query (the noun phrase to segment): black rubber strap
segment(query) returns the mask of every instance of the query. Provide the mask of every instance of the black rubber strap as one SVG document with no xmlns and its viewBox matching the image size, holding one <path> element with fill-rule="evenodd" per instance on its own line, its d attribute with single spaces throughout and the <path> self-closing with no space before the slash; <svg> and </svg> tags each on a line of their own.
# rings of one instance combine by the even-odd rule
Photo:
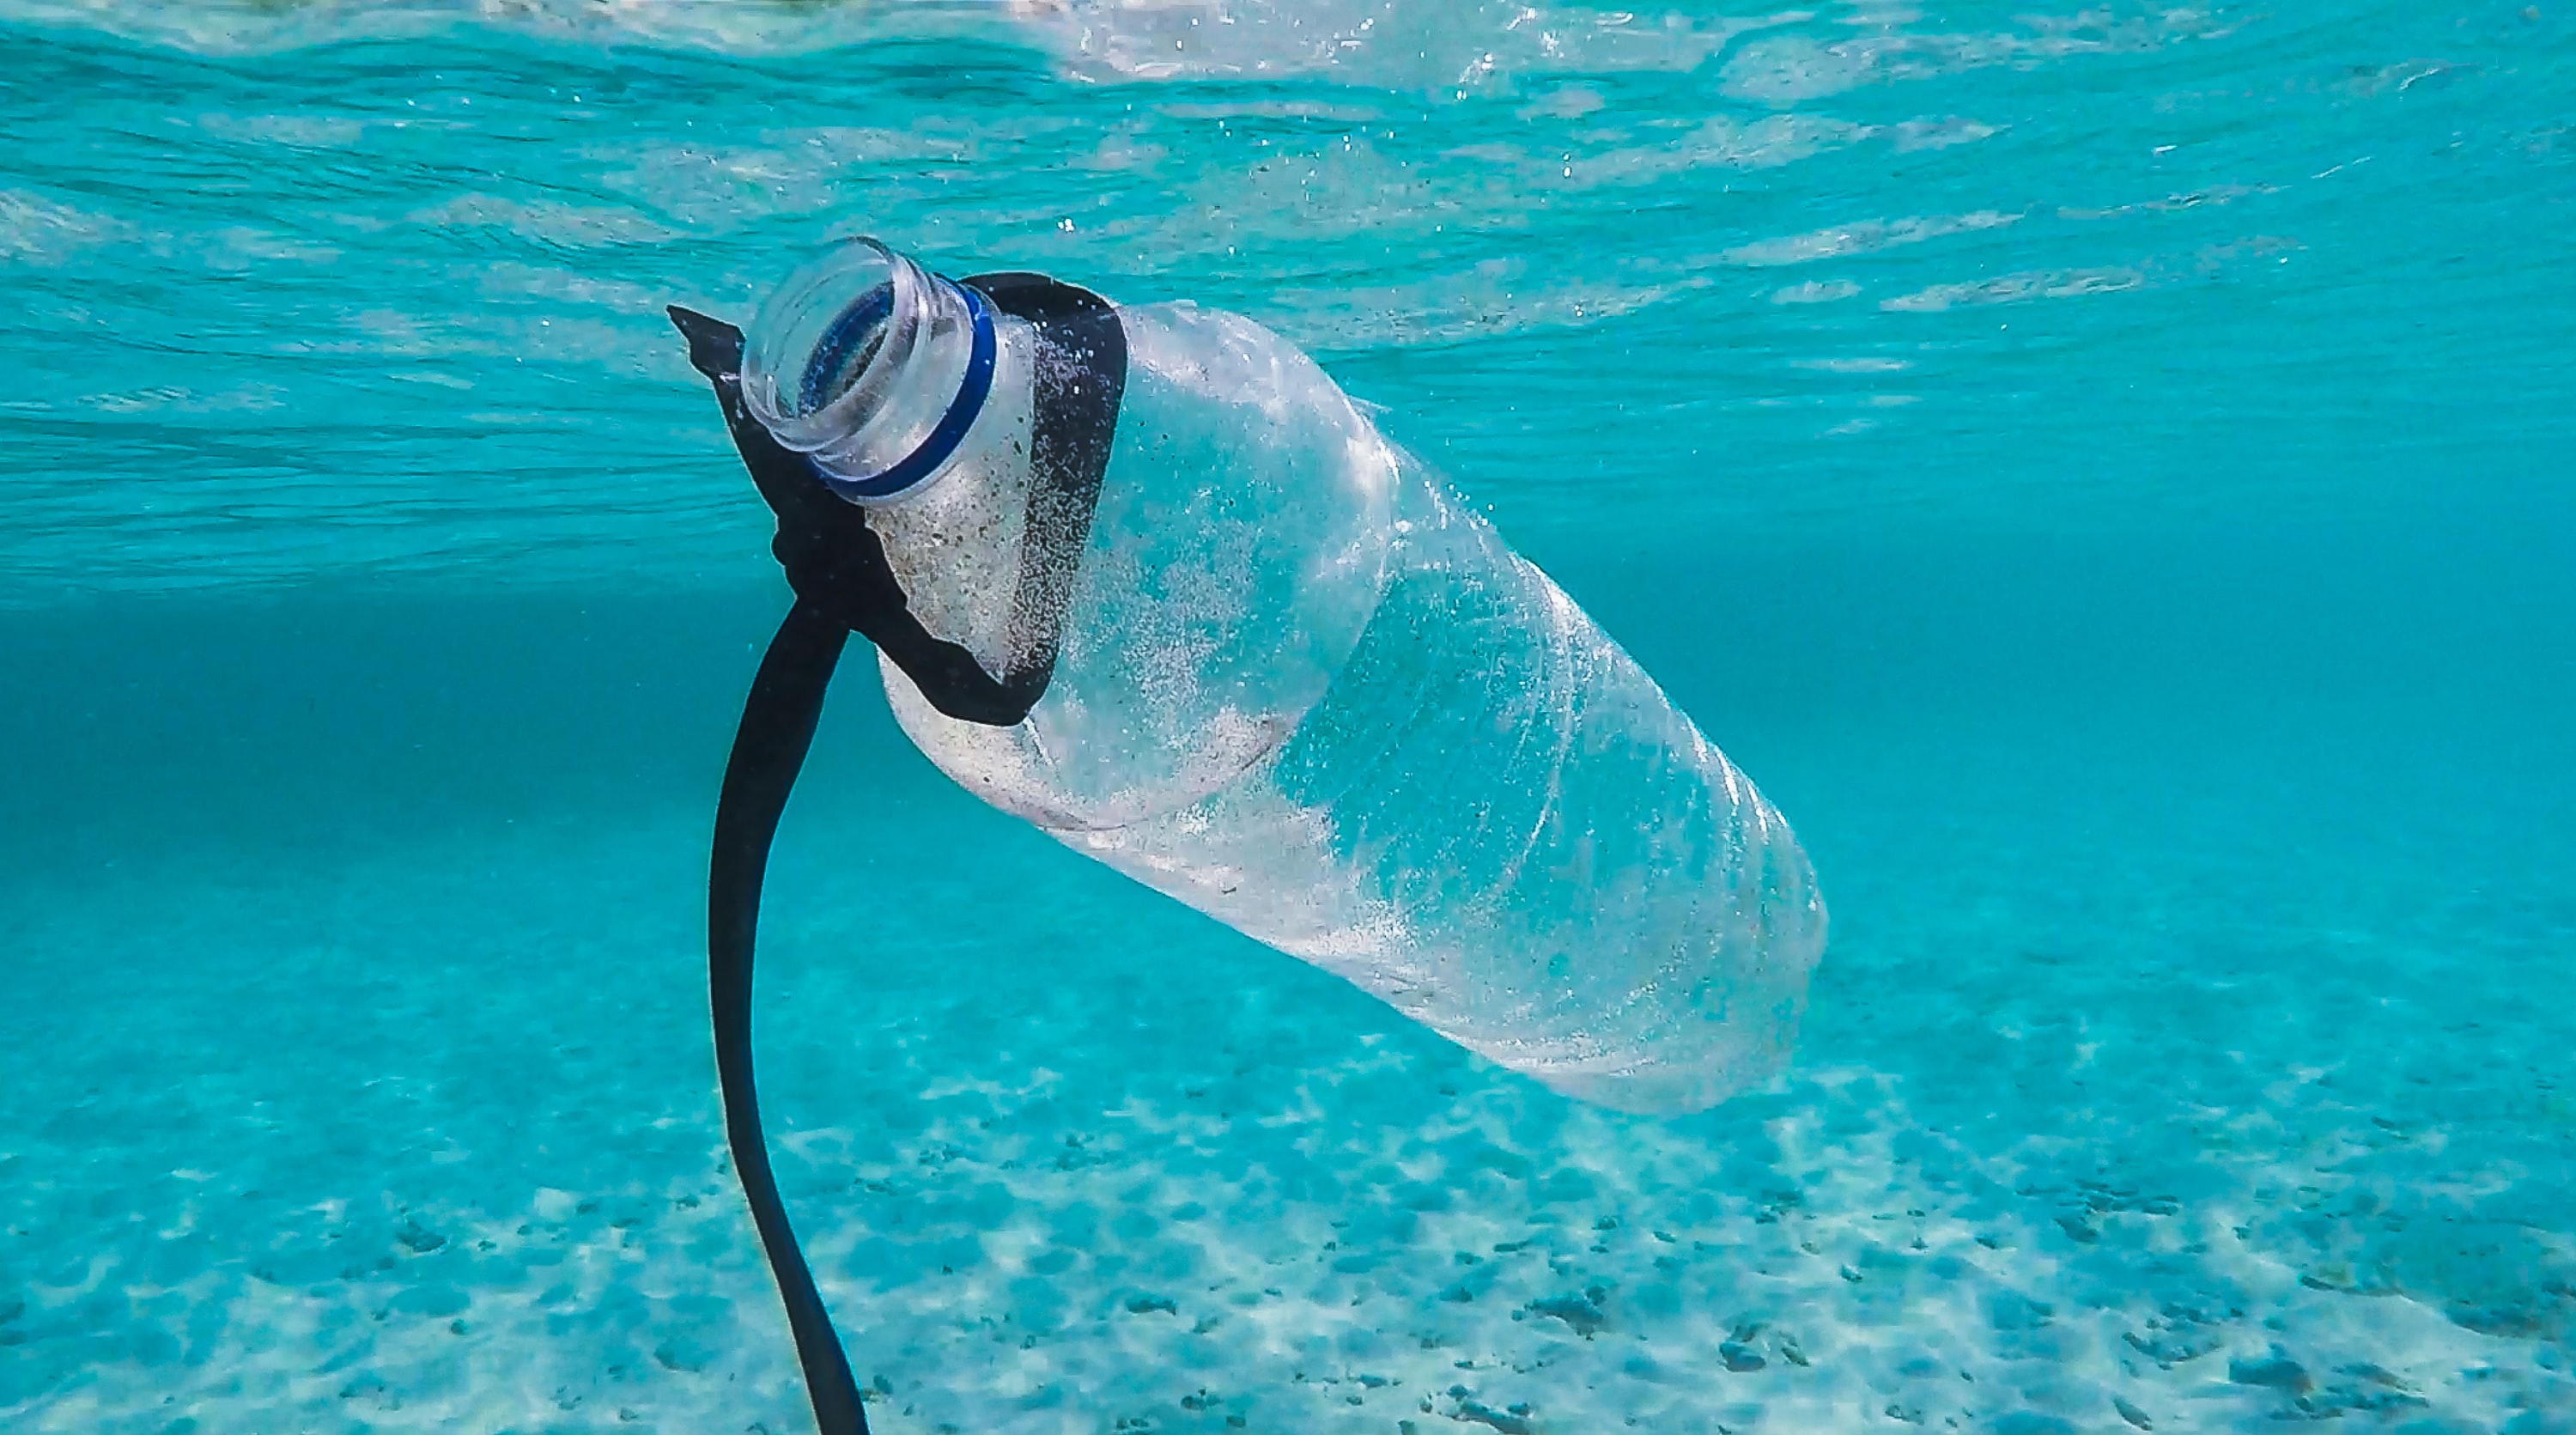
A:
<svg viewBox="0 0 2576 1435">
<path fill-rule="evenodd" d="M 857 1385 L 777 1191 L 759 1118 L 751 1045 L 751 993 L 758 913 L 770 844 L 817 727 L 824 697 L 850 631 L 861 632 L 898 663 L 939 711 L 961 720 L 1008 727 L 1021 721 L 1051 682 L 1075 572 L 1107 462 L 1125 377 L 1126 345 L 1115 311 L 1096 295 L 1029 274 L 997 274 L 966 281 L 1036 329 L 1031 489 L 1011 634 L 1023 666 L 997 680 L 961 645 L 932 637 L 913 614 L 863 510 L 826 489 L 807 458 L 779 445 L 749 413 L 740 393 L 741 333 L 731 325 L 673 305 L 668 313 L 689 341 L 692 364 L 710 380 L 751 478 L 778 519 L 773 549 L 798 597 L 762 661 L 737 732 L 717 809 L 709 878 L 709 984 L 718 1073 L 729 1149 L 786 1310 L 821 1435 L 868 1435 Z"/>
<path fill-rule="evenodd" d="M 774 832 L 813 739 L 826 691 L 850 632 L 845 625 L 801 600 L 792 606 L 763 659 L 744 710 L 723 782 L 712 845 L 708 911 L 709 989 L 717 1066 L 729 1149 L 783 1302 L 821 1435 L 866 1435 L 867 1425 L 854 1378 L 778 1194 L 759 1117 L 751 1039 L 751 992 L 760 894 Z"/>
</svg>

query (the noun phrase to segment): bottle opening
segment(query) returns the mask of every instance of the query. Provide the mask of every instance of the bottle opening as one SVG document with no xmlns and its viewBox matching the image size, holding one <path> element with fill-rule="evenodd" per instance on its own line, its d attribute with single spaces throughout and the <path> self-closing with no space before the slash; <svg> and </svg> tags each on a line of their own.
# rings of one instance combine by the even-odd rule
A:
<svg viewBox="0 0 2576 1435">
<path fill-rule="evenodd" d="M 844 497 L 856 500 L 894 497 L 927 479 L 956 451 L 989 394 L 998 350 L 991 313 L 978 294 L 928 272 L 871 239 L 858 238 L 793 274 L 763 305 L 746 343 L 742 392 L 753 415 L 784 446 L 808 454 L 825 482 Z"/>
<path fill-rule="evenodd" d="M 811 414 L 855 388 L 866 368 L 883 346 L 893 305 L 894 289 L 889 282 L 870 290 L 834 319 L 812 351 L 799 384 L 798 414 Z"/>
</svg>

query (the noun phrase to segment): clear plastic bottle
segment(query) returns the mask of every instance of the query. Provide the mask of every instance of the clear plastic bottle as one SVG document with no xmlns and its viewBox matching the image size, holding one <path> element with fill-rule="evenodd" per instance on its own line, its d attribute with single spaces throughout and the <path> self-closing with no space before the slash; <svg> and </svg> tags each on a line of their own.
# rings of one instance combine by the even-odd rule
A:
<svg viewBox="0 0 2576 1435">
<path fill-rule="evenodd" d="M 1110 461 L 1071 589 L 1053 681 L 1022 723 L 996 728 L 943 716 L 890 660 L 880 668 L 901 727 L 934 763 L 983 799 L 1258 940 L 1344 977 L 1449 1038 L 1571 1095 L 1622 1110 L 1662 1113 L 1703 1109 L 1784 1065 L 1826 926 L 1810 866 L 1780 815 L 1589 617 L 1423 466 L 1390 444 L 1308 356 L 1248 319 L 1183 303 L 1120 308 L 1128 370 Z M 838 486 L 884 472 L 972 396 L 976 323 L 991 324 L 990 390 L 951 456 L 898 493 L 857 494 L 921 623 L 1000 673 L 1032 641 L 1011 600 L 1027 519 L 1030 375 L 1045 358 L 1021 324 L 864 240 L 799 273 L 762 310 L 745 357 L 744 393 L 755 417 Z"/>
</svg>

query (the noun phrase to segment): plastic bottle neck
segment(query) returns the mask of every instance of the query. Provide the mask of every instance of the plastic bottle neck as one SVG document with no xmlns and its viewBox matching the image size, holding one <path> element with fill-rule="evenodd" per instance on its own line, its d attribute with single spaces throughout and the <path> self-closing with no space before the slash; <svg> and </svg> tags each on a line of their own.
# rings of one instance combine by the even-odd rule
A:
<svg viewBox="0 0 2576 1435">
<path fill-rule="evenodd" d="M 796 273 L 772 296 L 755 320 L 744 359 L 743 392 L 753 414 L 783 446 L 808 454 L 825 483 L 845 499 L 869 504 L 904 496 L 937 473 L 960 445 L 990 396 L 997 357 L 996 317 L 982 297 L 865 238 Z"/>
</svg>

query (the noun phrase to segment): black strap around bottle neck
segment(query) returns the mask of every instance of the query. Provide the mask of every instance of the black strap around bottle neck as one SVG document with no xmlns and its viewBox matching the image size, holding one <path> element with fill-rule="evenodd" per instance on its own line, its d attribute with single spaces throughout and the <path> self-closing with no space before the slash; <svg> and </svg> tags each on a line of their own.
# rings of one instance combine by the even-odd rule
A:
<svg viewBox="0 0 2576 1435">
<path fill-rule="evenodd" d="M 1012 629 L 1027 657 L 997 678 L 960 644 L 931 636 L 913 613 L 863 509 L 830 492 L 805 456 L 780 446 L 747 411 L 740 390 L 741 331 L 726 323 L 673 305 L 669 315 L 688 340 L 692 364 L 709 379 L 750 476 L 778 521 L 772 549 L 797 597 L 761 663 L 740 722 L 718 800 L 709 879 L 709 983 L 716 1058 L 729 1150 L 785 1307 L 820 1435 L 868 1435 L 861 1395 L 779 1196 L 760 1124 L 751 1048 L 751 987 L 761 889 L 774 832 L 815 733 L 826 692 L 850 631 L 861 633 L 893 659 L 938 711 L 960 720 L 1006 727 L 1022 721 L 1053 679 L 1075 575 L 1105 473 L 1126 375 L 1126 339 L 1114 309 L 1097 295 L 1032 274 L 998 273 L 966 279 L 1000 310 L 1028 322 L 1036 334 L 1030 488 Z"/>
<path fill-rule="evenodd" d="M 1128 364 L 1124 332 L 1114 309 L 1096 294 L 1034 274 L 1005 272 L 967 278 L 998 310 L 1028 322 L 1035 335 L 1030 491 L 1012 626 L 1025 656 L 1018 667 L 999 675 L 989 674 L 962 644 L 932 636 L 913 613 L 864 509 L 830 492 L 807 456 L 781 446 L 747 409 L 739 386 L 743 335 L 731 325 L 673 305 L 669 315 L 689 341 L 691 362 L 710 380 L 744 464 L 778 522 L 772 549 L 797 596 L 873 642 L 909 676 L 934 708 L 955 719 L 995 726 L 1015 726 L 1043 695 L 1053 676 L 1078 558 L 1086 542 L 1112 442 Z"/>
</svg>

